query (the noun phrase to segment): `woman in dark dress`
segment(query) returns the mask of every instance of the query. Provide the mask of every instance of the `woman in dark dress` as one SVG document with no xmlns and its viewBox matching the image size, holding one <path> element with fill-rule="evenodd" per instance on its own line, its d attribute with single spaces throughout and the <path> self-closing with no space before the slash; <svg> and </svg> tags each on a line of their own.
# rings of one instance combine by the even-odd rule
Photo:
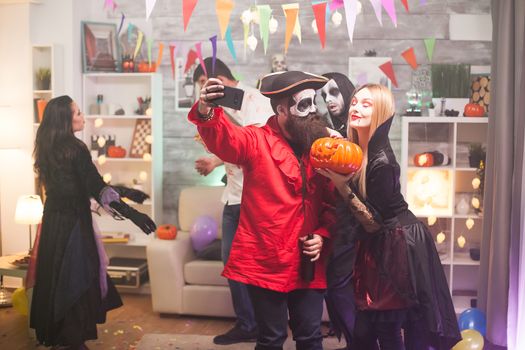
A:
<svg viewBox="0 0 525 350">
<path fill-rule="evenodd" d="M 352 98 L 349 112 L 348 135 L 350 140 L 360 145 L 364 154 L 362 167 L 356 174 L 345 176 L 323 168 L 317 171 L 331 179 L 344 201 L 347 210 L 340 219 L 345 220 L 348 230 L 358 237 L 356 259 L 353 278 L 356 304 L 358 309 L 354 331 L 354 341 L 350 348 L 362 350 L 377 349 L 377 340 L 381 349 L 396 349 L 426 350 L 431 348 L 443 350 L 449 349 L 461 339 L 452 302 L 444 272 L 431 235 L 427 227 L 411 213 L 400 191 L 400 169 L 389 142 L 388 135 L 395 111 L 393 94 L 385 86 L 374 84 L 367 84 L 358 89 Z M 404 345 L 401 335 L 401 327 L 405 328 Z"/>
<path fill-rule="evenodd" d="M 106 312 L 122 305 L 121 299 L 107 274 L 100 270 L 102 256 L 98 251 L 92 220 L 90 206 L 90 198 L 94 198 L 115 217 L 120 219 L 129 218 L 147 234 L 155 231 L 155 223 L 146 215 L 138 212 L 124 203 L 116 190 L 107 185 L 102 179 L 92 161 L 90 153 L 85 144 L 74 136 L 74 132 L 81 131 L 84 126 L 84 117 L 75 102 L 68 96 L 62 96 L 50 100 L 45 109 L 43 119 L 36 136 L 34 155 L 35 161 L 34 166 L 40 181 L 46 188 L 46 199 L 37 254 L 36 277 L 31 306 L 30 324 L 36 331 L 38 341 L 43 345 L 66 349 L 86 349 L 84 341 L 98 338 L 96 324 L 105 322 Z"/>
</svg>

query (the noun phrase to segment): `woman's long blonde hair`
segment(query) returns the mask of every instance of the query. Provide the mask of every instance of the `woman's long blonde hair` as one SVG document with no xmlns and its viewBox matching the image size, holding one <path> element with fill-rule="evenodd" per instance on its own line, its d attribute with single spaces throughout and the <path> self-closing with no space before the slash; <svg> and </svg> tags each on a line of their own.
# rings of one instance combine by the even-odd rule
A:
<svg viewBox="0 0 525 350">
<path fill-rule="evenodd" d="M 363 155 L 363 161 L 360 169 L 353 179 L 354 183 L 356 184 L 363 199 L 366 199 L 367 195 L 366 188 L 366 171 L 368 160 L 368 143 L 373 136 L 377 128 L 381 125 L 393 115 L 395 111 L 395 101 L 392 93 L 386 86 L 378 84 L 365 84 L 354 91 L 352 98 L 360 91 L 367 88 L 371 94 L 373 102 L 373 110 L 371 118 L 371 123 L 369 129 L 369 139 L 361 142 L 367 144 L 367 148 Z M 347 132 L 349 140 L 357 144 L 361 143 L 358 137 L 357 131 L 350 126 L 350 111 L 349 112 L 348 128 Z M 350 110 L 352 110 L 351 105 Z"/>
</svg>

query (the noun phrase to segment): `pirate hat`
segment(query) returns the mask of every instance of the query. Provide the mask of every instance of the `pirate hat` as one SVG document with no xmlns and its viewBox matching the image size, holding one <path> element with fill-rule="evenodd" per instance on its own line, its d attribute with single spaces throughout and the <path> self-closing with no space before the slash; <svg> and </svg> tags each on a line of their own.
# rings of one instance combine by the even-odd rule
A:
<svg viewBox="0 0 525 350">
<path fill-rule="evenodd" d="M 265 96 L 273 99 L 276 98 L 280 98 L 293 95 L 296 92 L 308 89 L 312 89 L 317 90 L 324 86 L 329 80 L 325 77 L 301 71 L 285 71 L 283 72 L 270 73 L 262 78 L 260 92 Z"/>
</svg>

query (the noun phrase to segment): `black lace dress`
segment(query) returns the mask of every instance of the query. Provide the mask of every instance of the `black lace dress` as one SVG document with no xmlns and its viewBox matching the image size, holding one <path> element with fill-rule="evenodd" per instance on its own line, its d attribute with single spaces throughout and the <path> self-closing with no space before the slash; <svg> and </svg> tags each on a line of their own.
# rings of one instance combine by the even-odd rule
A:
<svg viewBox="0 0 525 350">
<path fill-rule="evenodd" d="M 100 259 L 95 238 L 90 207 L 90 198 L 94 196 L 102 205 L 104 201 L 100 197 L 103 189 L 107 188 L 92 161 L 91 156 L 86 146 L 77 142 L 70 142 L 60 147 L 72 147 L 72 157 L 65 159 L 57 169 L 45 169 L 46 199 L 37 256 L 36 277 L 32 300 L 30 319 L 30 326 L 35 329 L 38 341 L 46 346 L 57 345 L 80 346 L 84 341 L 97 338 L 96 324 L 105 322 L 107 311 L 122 305 L 120 297 L 114 286 L 107 276 L 100 278 Z"/>
</svg>

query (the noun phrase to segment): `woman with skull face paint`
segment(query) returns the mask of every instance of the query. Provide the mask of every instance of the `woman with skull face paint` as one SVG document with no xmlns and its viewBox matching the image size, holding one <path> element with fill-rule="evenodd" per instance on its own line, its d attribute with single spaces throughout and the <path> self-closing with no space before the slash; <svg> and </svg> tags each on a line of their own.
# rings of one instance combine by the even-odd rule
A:
<svg viewBox="0 0 525 350">
<path fill-rule="evenodd" d="M 361 168 L 357 173 L 346 176 L 322 168 L 317 171 L 330 178 L 346 203 L 346 212 L 338 212 L 338 219 L 345 222 L 348 231 L 358 238 L 353 280 L 356 304 L 358 309 L 354 329 L 352 349 L 377 349 L 377 340 L 380 349 L 409 350 L 449 349 L 461 339 L 453 305 L 445 275 L 431 235 L 427 227 L 411 213 L 400 191 L 400 170 L 389 142 L 388 135 L 395 111 L 393 94 L 383 85 L 367 84 L 358 89 L 353 96 L 349 110 L 348 135 L 350 140 L 359 144 L 364 154 L 364 160 Z M 404 345 L 401 335 L 401 327 L 405 328 Z"/>
<path fill-rule="evenodd" d="M 355 89 L 355 88 L 351 81 L 343 74 L 336 72 L 332 72 L 322 75 L 330 79 L 328 82 L 321 90 L 321 94 L 323 99 L 326 104 L 332 125 L 334 130 L 338 131 L 343 137 L 346 137 L 347 131 L 348 112 L 350 104 L 350 99 Z"/>
</svg>

